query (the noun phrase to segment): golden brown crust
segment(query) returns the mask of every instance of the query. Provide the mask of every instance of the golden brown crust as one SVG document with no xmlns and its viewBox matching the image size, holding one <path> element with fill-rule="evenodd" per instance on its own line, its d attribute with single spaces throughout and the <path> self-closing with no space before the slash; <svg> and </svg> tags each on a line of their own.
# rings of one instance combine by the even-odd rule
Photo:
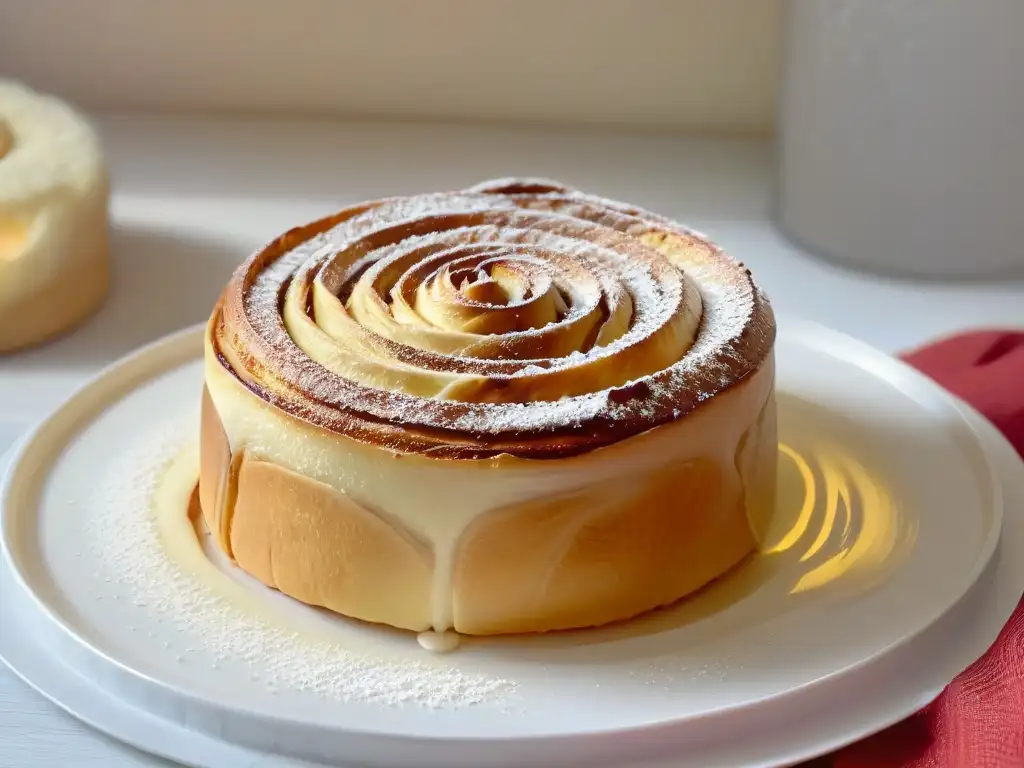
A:
<svg viewBox="0 0 1024 768">
<path fill-rule="evenodd" d="M 638 487 L 624 488 L 618 483 L 598 483 L 584 491 L 499 510 L 482 518 L 466 531 L 458 551 L 454 576 L 455 628 L 469 634 L 531 632 L 593 626 L 624 619 L 677 600 L 731 568 L 755 548 L 740 495 L 728 492 L 722 467 L 710 459 L 697 459 L 681 466 L 672 466 L 638 479 Z"/>
<path fill-rule="evenodd" d="M 363 621 L 386 623 L 409 630 L 424 630 L 430 627 L 430 593 L 432 562 L 430 551 L 334 489 L 263 460 L 244 459 L 240 464 L 237 498 L 231 518 L 231 548 L 240 567 L 263 582 L 309 605 L 320 606 Z"/>
<path fill-rule="evenodd" d="M 207 527 L 219 547 L 228 555 L 232 554 L 230 539 L 230 514 L 234 508 L 234 499 L 237 488 L 237 466 L 232 467 L 232 457 L 228 437 L 210 395 L 208 386 L 204 386 L 201 407 L 201 463 L 199 489 L 201 503 Z"/>
</svg>

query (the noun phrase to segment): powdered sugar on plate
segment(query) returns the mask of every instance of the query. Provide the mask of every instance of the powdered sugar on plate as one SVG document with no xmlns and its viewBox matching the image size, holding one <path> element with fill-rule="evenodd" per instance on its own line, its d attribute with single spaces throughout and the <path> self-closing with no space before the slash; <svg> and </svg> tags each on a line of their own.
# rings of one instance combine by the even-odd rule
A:
<svg viewBox="0 0 1024 768">
<path fill-rule="evenodd" d="M 239 662 L 273 691 L 287 690 L 316 693 L 327 699 L 390 706 L 403 705 L 451 709 L 483 704 L 502 704 L 517 686 L 512 681 L 460 670 L 455 662 L 422 656 L 413 634 L 408 635 L 409 652 L 388 652 L 387 643 L 369 649 L 364 634 L 382 630 L 357 626 L 351 628 L 352 643 L 346 642 L 346 629 L 320 635 L 292 625 L 273 611 L 254 611 L 230 598 L 231 590 L 221 589 L 175 558 L 161 527 L 155 497 L 166 474 L 196 438 L 197 414 L 184 414 L 157 428 L 144 431 L 105 465 L 107 471 L 99 478 L 87 507 L 92 516 L 87 526 L 88 551 L 103 582 L 112 582 L 139 613 L 139 629 L 145 629 L 145 622 L 162 624 L 162 632 L 170 625 L 182 637 L 190 652 L 212 660 L 211 668 Z M 279 597 L 260 585 L 252 590 L 255 599 Z M 229 575 L 219 574 L 228 583 Z"/>
</svg>

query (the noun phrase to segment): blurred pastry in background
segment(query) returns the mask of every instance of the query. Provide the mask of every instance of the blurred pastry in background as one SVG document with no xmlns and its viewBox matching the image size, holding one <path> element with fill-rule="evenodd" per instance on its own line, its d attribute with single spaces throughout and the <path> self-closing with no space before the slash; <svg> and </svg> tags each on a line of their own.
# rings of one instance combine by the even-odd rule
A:
<svg viewBox="0 0 1024 768">
<path fill-rule="evenodd" d="M 32 346 L 69 330 L 94 313 L 103 303 L 109 287 L 109 182 L 98 139 L 90 125 L 67 104 L 15 82 L 0 80 L 0 353 Z"/>
</svg>

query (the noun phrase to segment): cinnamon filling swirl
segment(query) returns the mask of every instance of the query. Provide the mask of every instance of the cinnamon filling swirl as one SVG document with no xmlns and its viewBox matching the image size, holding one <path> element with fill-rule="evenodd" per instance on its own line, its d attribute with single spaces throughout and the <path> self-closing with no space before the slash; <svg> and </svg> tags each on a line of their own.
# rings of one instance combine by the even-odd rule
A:
<svg viewBox="0 0 1024 768">
<path fill-rule="evenodd" d="M 226 368 L 267 401 L 315 425 L 394 450 L 464 458 L 510 453 L 521 457 L 565 456 L 606 445 L 678 418 L 758 370 L 775 340 L 772 311 L 746 270 L 706 240 L 659 217 L 550 184 L 509 182 L 489 184 L 463 193 L 392 199 L 358 206 L 283 236 L 249 259 L 232 280 L 214 317 L 214 345 Z"/>
</svg>

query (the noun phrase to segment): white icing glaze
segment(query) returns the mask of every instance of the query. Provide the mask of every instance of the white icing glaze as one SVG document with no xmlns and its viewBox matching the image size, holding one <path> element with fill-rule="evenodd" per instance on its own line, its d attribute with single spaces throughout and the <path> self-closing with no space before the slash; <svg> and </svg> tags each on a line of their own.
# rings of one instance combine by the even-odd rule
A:
<svg viewBox="0 0 1024 768">
<path fill-rule="evenodd" d="M 133 586 L 138 606 L 149 606 L 159 611 L 158 616 L 189 636 L 189 641 L 212 655 L 214 668 L 220 660 L 245 663 L 260 671 L 267 686 L 313 691 L 321 696 L 342 701 L 358 700 L 393 706 L 413 704 L 433 709 L 472 706 L 499 700 L 513 692 L 516 684 L 507 680 L 462 672 L 457 668 L 421 654 L 401 652 L 385 655 L 373 634 L 345 631 L 294 621 L 265 598 L 262 590 L 255 590 L 223 573 L 222 556 L 211 555 L 201 542 L 206 532 L 201 515 L 190 516 L 190 503 L 199 472 L 199 445 L 175 426 L 168 440 L 148 441 L 128 453 L 130 460 L 115 464 L 111 489 L 105 490 L 104 514 L 93 533 L 101 537 L 92 543 L 109 561 L 113 577 Z M 439 654 L 459 642 L 452 632 L 425 641 L 439 645 Z"/>
<path fill-rule="evenodd" d="M 493 510 L 592 486 L 597 481 L 619 480 L 624 493 L 631 491 L 635 478 L 664 466 L 709 457 L 725 469 L 726 493 L 739 494 L 740 481 L 735 462 L 741 436 L 755 422 L 773 387 L 774 367 L 771 358 L 751 378 L 685 418 L 654 429 L 626 441 L 558 461 L 525 459 L 506 455 L 476 460 L 437 459 L 417 454 L 400 454 L 315 428 L 303 427 L 244 388 L 210 355 L 205 368 L 209 390 L 230 441 L 231 450 L 245 452 L 321 482 L 353 498 L 386 519 L 395 520 L 434 551 L 433 628 L 440 631 L 453 627 L 452 555 L 464 531 L 476 518 Z"/>
<path fill-rule="evenodd" d="M 448 653 L 453 651 L 458 648 L 461 643 L 461 638 L 459 634 L 453 631 L 448 630 L 443 632 L 431 631 L 420 632 L 417 636 L 417 641 L 422 648 L 433 653 Z"/>
</svg>

